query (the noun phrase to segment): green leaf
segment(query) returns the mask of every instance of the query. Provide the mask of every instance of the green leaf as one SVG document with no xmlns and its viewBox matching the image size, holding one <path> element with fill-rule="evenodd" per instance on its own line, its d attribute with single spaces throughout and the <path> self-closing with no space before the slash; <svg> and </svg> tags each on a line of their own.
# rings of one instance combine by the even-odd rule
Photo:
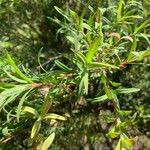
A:
<svg viewBox="0 0 150 150">
<path fill-rule="evenodd" d="M 96 55 L 97 54 L 99 45 L 100 45 L 102 37 L 100 36 L 96 38 L 95 39 L 89 49 L 87 54 L 86 59 L 88 63 L 91 62 L 95 54 Z"/>
<path fill-rule="evenodd" d="M 57 114 L 51 113 L 49 114 L 45 114 L 47 115 L 43 118 L 46 119 L 55 119 L 62 120 L 66 120 L 65 117 L 62 116 Z"/>
<path fill-rule="evenodd" d="M 112 81 L 108 81 L 110 82 L 112 86 L 117 87 L 121 86 L 121 83 L 114 82 Z"/>
<path fill-rule="evenodd" d="M 132 62 L 133 61 L 140 61 L 144 59 L 146 57 L 150 56 L 150 49 L 148 49 L 144 51 L 134 52 L 131 53 L 130 61 Z"/>
<path fill-rule="evenodd" d="M 12 48 L 13 47 L 12 43 L 8 42 L 1 42 L 0 40 L 0 47 L 5 48 Z"/>
<path fill-rule="evenodd" d="M 88 73 L 85 73 L 83 80 L 84 80 L 84 91 L 87 96 L 88 92 Z"/>
<path fill-rule="evenodd" d="M 20 79 L 15 77 L 16 76 L 11 75 L 10 73 L 5 70 L 3 71 L 13 80 L 20 83 L 27 83 L 27 81 L 23 80 Z"/>
<path fill-rule="evenodd" d="M 31 107 L 26 106 L 24 107 L 23 107 L 21 112 L 24 114 L 25 113 L 26 114 L 27 113 L 31 114 L 31 115 L 36 117 L 36 119 L 39 115 L 37 111 L 33 108 Z"/>
<path fill-rule="evenodd" d="M 118 114 L 122 116 L 129 116 L 132 112 L 133 111 L 121 110 L 117 110 Z"/>
<path fill-rule="evenodd" d="M 111 118 L 111 114 L 101 114 L 100 117 L 101 120 L 106 122 L 107 123 L 111 123 L 115 122 L 116 118 L 112 117 Z"/>
<path fill-rule="evenodd" d="M 42 145 L 42 146 L 41 150 L 48 150 L 48 149 L 51 145 L 55 137 L 55 133 L 53 133 L 55 132 L 51 133 L 49 137 L 46 139 Z"/>
<path fill-rule="evenodd" d="M 122 145 L 121 138 L 118 142 L 116 147 L 115 150 L 123 150 L 125 149 L 122 149 Z"/>
<path fill-rule="evenodd" d="M 80 96 L 82 95 L 84 86 L 84 76 L 83 76 L 79 84 L 79 88 L 78 93 Z"/>
<path fill-rule="evenodd" d="M 88 66 L 91 68 L 97 68 L 101 67 L 99 68 L 103 67 L 115 69 L 120 69 L 120 68 L 114 65 L 109 64 L 105 63 L 95 62 L 91 62 L 87 64 L 89 65 Z"/>
<path fill-rule="evenodd" d="M 70 19 L 66 13 L 66 12 L 56 6 L 53 7 L 58 11 L 56 12 L 58 12 L 63 16 L 69 21 L 70 21 Z"/>
<path fill-rule="evenodd" d="M 120 132 L 118 129 L 115 128 L 117 127 L 113 127 L 109 133 L 106 135 L 110 138 L 114 138 L 119 137 L 121 133 Z"/>
<path fill-rule="evenodd" d="M 145 39 L 148 43 L 150 46 L 150 35 L 148 36 L 147 34 L 141 33 L 140 34 L 136 36 L 141 37 Z"/>
<path fill-rule="evenodd" d="M 108 137 L 113 138 L 119 137 L 121 135 L 121 131 L 119 125 L 122 123 L 119 118 L 115 121 L 117 121 L 115 125 L 109 132 L 107 135 Z"/>
<path fill-rule="evenodd" d="M 127 88 L 123 89 L 117 89 L 114 91 L 120 94 L 126 94 L 140 91 L 140 89 L 134 88 Z"/>
<path fill-rule="evenodd" d="M 60 68 L 65 71 L 68 72 L 72 71 L 72 69 L 68 67 L 59 61 L 57 60 L 55 60 L 55 64 Z"/>
<path fill-rule="evenodd" d="M 15 87 L 8 89 L 7 89 L 4 91 L 0 93 L 0 110 L 5 107 L 5 106 L 11 102 L 13 102 L 21 93 L 26 91 L 27 90 L 31 89 L 32 87 L 33 86 L 28 84 L 26 85 L 16 85 Z"/>
<path fill-rule="evenodd" d="M 124 20 L 133 19 L 140 19 L 144 18 L 138 15 L 132 15 L 130 16 L 125 16 L 119 19 L 118 22 L 123 22 Z"/>
<path fill-rule="evenodd" d="M 129 54 L 127 60 L 130 61 L 132 57 L 132 52 L 136 51 L 137 45 L 137 39 L 135 35 L 133 35 L 133 41 L 131 49 Z"/>
<path fill-rule="evenodd" d="M 126 149 L 132 149 L 132 148 L 135 143 L 136 142 L 132 139 L 126 138 L 127 139 L 122 139 L 122 146 Z"/>
<path fill-rule="evenodd" d="M 109 87 L 108 81 L 106 76 L 103 74 L 101 78 L 102 84 L 103 82 L 103 86 L 106 96 L 107 94 L 108 99 L 111 100 L 113 99 L 113 93 L 111 89 Z"/>
<path fill-rule="evenodd" d="M 84 23 L 82 23 L 83 28 L 84 28 L 90 31 L 92 30 L 90 26 L 88 24 Z"/>
<path fill-rule="evenodd" d="M 79 60 L 80 59 L 82 62 L 82 63 L 86 65 L 87 64 L 86 57 L 80 52 L 79 52 L 75 53 L 75 54 Z"/>
<path fill-rule="evenodd" d="M 88 73 L 84 73 L 84 74 L 80 82 L 79 87 L 79 92 L 78 90 L 79 95 L 81 95 L 84 89 L 84 93 L 87 94 L 88 94 Z"/>
<path fill-rule="evenodd" d="M 90 100 L 94 103 L 97 102 L 103 102 L 107 100 L 108 98 L 106 94 L 105 95 L 91 99 L 87 99 Z"/>
<path fill-rule="evenodd" d="M 8 130 L 8 127 L 6 127 L 2 129 L 2 134 L 5 136 L 9 136 L 10 134 Z"/>
<path fill-rule="evenodd" d="M 19 122 L 20 113 L 21 113 L 22 106 L 24 102 L 27 98 L 27 96 L 33 89 L 34 88 L 31 89 L 24 94 L 21 99 L 17 108 L 17 112 L 16 110 L 17 116 L 17 121 Z"/>
<path fill-rule="evenodd" d="M 49 88 L 47 92 L 45 95 L 44 102 L 41 108 L 41 117 L 44 117 L 47 113 L 50 107 L 52 102 L 50 98 L 50 96 L 51 92 Z"/>
<path fill-rule="evenodd" d="M 19 68 L 18 68 L 13 60 L 7 51 L 4 52 L 6 52 L 6 56 L 9 63 L 15 70 L 18 75 L 23 79 L 29 83 L 33 83 L 33 81 L 22 73 Z"/>
<path fill-rule="evenodd" d="M 122 15 L 123 2 L 123 0 L 119 0 L 118 9 L 117 16 L 117 20 L 118 22 L 121 17 Z"/>
<path fill-rule="evenodd" d="M 113 98 L 113 93 L 111 89 L 109 89 L 109 88 L 105 83 L 104 85 L 104 90 L 109 100 L 112 100 Z"/>
<path fill-rule="evenodd" d="M 66 36 L 66 37 L 70 42 L 74 44 L 75 42 L 75 38 L 71 36 Z"/>
<path fill-rule="evenodd" d="M 114 103 L 115 105 L 115 109 L 120 109 L 120 105 L 119 100 L 116 94 L 115 95 L 113 90 L 113 95 L 112 93 Z"/>
<path fill-rule="evenodd" d="M 34 139 L 38 134 L 41 127 L 41 120 L 39 119 L 37 120 L 36 120 L 32 128 L 31 133 L 31 139 Z"/>
<path fill-rule="evenodd" d="M 135 30 L 134 34 L 138 33 L 139 31 L 144 29 L 146 26 L 146 25 L 150 23 L 150 19 L 147 19 L 147 20 L 143 22 L 140 26 L 135 28 Z"/>
<path fill-rule="evenodd" d="M 15 84 L 7 83 L 0 83 L 0 87 L 9 88 L 11 88 L 15 86 Z"/>
</svg>

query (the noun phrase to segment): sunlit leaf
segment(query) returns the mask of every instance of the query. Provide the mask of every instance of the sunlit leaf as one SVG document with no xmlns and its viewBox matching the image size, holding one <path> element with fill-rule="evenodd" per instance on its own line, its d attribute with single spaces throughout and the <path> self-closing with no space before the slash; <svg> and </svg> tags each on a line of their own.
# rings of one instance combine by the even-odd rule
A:
<svg viewBox="0 0 150 150">
<path fill-rule="evenodd" d="M 27 81 L 20 79 L 12 75 L 8 72 L 5 70 L 3 71 L 13 80 L 20 83 L 27 83 Z"/>
<path fill-rule="evenodd" d="M 121 110 L 116 111 L 120 114 L 118 115 L 125 116 L 129 116 L 132 112 L 133 111 Z"/>
<path fill-rule="evenodd" d="M 55 137 L 55 133 L 53 133 L 55 132 L 51 133 L 49 137 L 46 139 L 42 145 L 42 148 L 40 149 L 44 150 L 48 150 L 48 149 L 51 145 Z"/>
<path fill-rule="evenodd" d="M 91 99 L 87 99 L 90 100 L 92 100 L 90 101 L 94 103 L 97 102 L 103 102 L 107 100 L 108 99 L 107 95 L 105 95 Z"/>
<path fill-rule="evenodd" d="M 26 113 L 24 114 L 28 113 L 32 115 L 33 116 L 38 117 L 39 115 L 37 111 L 33 108 L 31 107 L 26 106 L 22 108 L 22 112 L 23 114 Z"/>
<path fill-rule="evenodd" d="M 17 74 L 23 79 L 29 83 L 33 83 L 33 81 L 21 72 L 19 68 L 18 68 L 13 60 L 7 51 L 4 52 L 6 52 L 6 56 L 10 65 L 14 68 Z"/>
<path fill-rule="evenodd" d="M 17 119 L 19 123 L 20 112 L 21 113 L 22 106 L 24 102 L 27 98 L 27 95 L 34 89 L 31 89 L 25 93 L 20 100 L 19 104 L 18 105 L 16 113 L 17 113 Z"/>
<path fill-rule="evenodd" d="M 96 38 L 95 39 L 92 44 L 88 51 L 86 58 L 86 59 L 88 63 L 91 62 L 95 54 L 96 55 L 97 54 L 99 45 L 101 43 L 101 39 L 102 37 L 101 36 Z"/>
<path fill-rule="evenodd" d="M 32 85 L 31 85 L 25 84 L 27 85 L 16 85 L 15 87 L 8 89 L 7 89 L 0 93 L 0 100 L 1 98 L 0 105 L 0 110 L 8 104 L 14 101 L 21 93 L 30 89 L 31 87 L 32 89 Z"/>
<path fill-rule="evenodd" d="M 116 89 L 115 91 L 120 94 L 126 94 L 140 91 L 140 89 L 136 88 L 127 88 L 123 89 Z"/>
<path fill-rule="evenodd" d="M 41 120 L 37 119 L 39 120 L 36 120 L 32 128 L 31 133 L 31 139 L 35 138 L 39 132 L 39 131 L 41 127 Z"/>
<path fill-rule="evenodd" d="M 52 113 L 48 114 L 45 114 L 47 115 L 43 118 L 46 119 L 55 119 L 62 120 L 66 120 L 66 118 L 60 115 Z"/>
<path fill-rule="evenodd" d="M 84 77 L 83 81 L 84 79 L 84 88 L 85 94 L 88 94 L 88 82 L 89 84 L 88 79 L 88 73 L 85 73 Z"/>
</svg>

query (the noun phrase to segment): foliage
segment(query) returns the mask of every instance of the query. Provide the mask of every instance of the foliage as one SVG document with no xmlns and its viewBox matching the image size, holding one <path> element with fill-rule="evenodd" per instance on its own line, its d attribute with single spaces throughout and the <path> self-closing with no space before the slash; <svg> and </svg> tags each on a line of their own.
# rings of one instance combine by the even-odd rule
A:
<svg viewBox="0 0 150 150">
<path fill-rule="evenodd" d="M 134 75 L 138 72 L 135 66 L 143 64 L 145 67 L 147 62 L 144 64 L 144 60 L 148 60 L 150 53 L 149 27 L 150 23 L 149 14 L 146 8 L 148 1 L 121 0 L 117 1 L 100 1 L 78 2 L 78 7 L 66 7 L 69 2 L 60 9 L 61 3 L 56 6 L 55 2 L 51 2 L 47 0 L 35 1 L 29 5 L 27 10 L 20 9 L 27 6 L 27 1 L 20 1 L 10 2 L 0 1 L 2 9 L 1 14 L 2 25 L 0 46 L 2 50 L 2 54 L 0 66 L 2 70 L 0 89 L 1 91 L 0 95 L 1 125 L 1 147 L 5 149 L 9 147 L 4 144 L 12 141 L 23 132 L 26 136 L 20 144 L 27 148 L 47 150 L 50 146 L 54 149 L 63 149 L 68 143 L 64 135 L 71 133 L 79 128 L 82 133 L 82 140 L 89 149 L 93 149 L 99 139 L 99 133 L 95 137 L 93 129 L 102 133 L 106 145 L 117 150 L 126 149 L 132 149 L 137 140 L 132 136 L 131 131 L 136 123 L 138 124 L 141 118 L 145 122 L 149 122 L 148 109 L 144 110 L 145 106 L 141 105 L 137 105 L 134 109 L 130 110 L 126 105 L 128 100 L 131 100 L 131 93 L 139 92 L 140 98 L 139 85 L 132 87 L 135 83 L 127 84 L 126 80 L 121 78 L 126 75 L 118 76 L 122 72 L 129 74 L 128 67 L 132 67 L 134 70 L 132 74 Z M 28 59 L 33 58 L 35 62 L 26 62 L 21 66 L 18 65 L 20 60 L 24 57 Z M 13 59 L 11 55 L 14 49 L 22 51 L 15 55 L 20 59 Z M 10 23 L 11 18 L 16 18 L 12 23 L 12 30 L 5 29 Z M 80 146 L 79 140 L 74 141 L 75 147 L 71 146 L 73 150 Z M 52 25 L 56 31 L 55 36 L 51 33 L 53 29 L 48 26 Z M 53 52 L 45 52 L 51 47 L 53 48 Z M 78 137 L 78 133 L 72 135 L 73 139 Z M 50 6 L 54 8 L 52 12 L 48 11 Z M 58 42 L 54 40 L 56 35 L 58 39 Z M 141 117 L 136 117 L 138 112 Z M 115 140 L 115 146 L 111 143 Z M 82 11 L 78 8 L 84 7 Z M 37 56 L 35 59 L 35 52 L 37 52 Z M 15 38 L 18 34 L 20 38 Z M 31 48 L 31 52 L 26 50 Z M 127 76 L 125 79 L 131 80 Z M 64 49 L 65 48 L 64 52 L 59 52 Z M 59 51 L 55 52 L 58 47 Z M 59 138 L 60 134 L 63 139 Z M 30 22 L 32 17 L 32 25 Z M 6 35 L 10 32 L 10 36 Z M 95 143 L 94 147 L 91 143 Z M 20 17 L 20 11 L 22 12 Z M 6 21 L 3 21 L 4 17 Z"/>
</svg>

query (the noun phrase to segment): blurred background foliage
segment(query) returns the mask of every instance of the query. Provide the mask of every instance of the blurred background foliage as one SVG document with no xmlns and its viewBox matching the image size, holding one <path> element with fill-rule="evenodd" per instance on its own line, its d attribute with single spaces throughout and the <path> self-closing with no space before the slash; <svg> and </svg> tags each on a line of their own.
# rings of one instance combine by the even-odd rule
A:
<svg viewBox="0 0 150 150">
<path fill-rule="evenodd" d="M 64 34 L 59 34 L 57 33 L 61 27 L 49 19 L 55 17 L 65 22 L 64 17 L 59 14 L 54 8 L 54 6 L 64 9 L 70 8 L 80 14 L 81 14 L 84 7 L 87 2 L 86 0 L 79 1 L 79 0 L 26 0 L 0 0 L 0 49 L 7 48 L 17 63 L 19 67 L 26 68 L 27 73 L 37 74 L 43 72 L 38 63 L 38 55 L 41 59 L 41 62 L 46 70 L 52 67 L 53 61 L 51 58 L 56 57 L 70 53 L 71 44 L 66 39 Z M 81 150 L 79 149 L 88 150 L 109 150 L 113 149 L 114 140 L 108 139 L 105 134 L 109 131 L 110 124 L 105 124 L 99 115 L 100 110 L 110 114 L 111 106 L 109 104 L 99 104 L 99 107 L 92 105 L 84 100 L 76 102 L 73 96 L 68 98 L 68 100 L 61 103 L 59 105 L 54 111 L 61 113 L 65 113 L 71 115 L 57 134 L 51 149 L 58 150 Z M 146 58 L 140 65 L 135 64 L 131 66 L 127 66 L 126 71 L 119 71 L 111 77 L 122 83 L 126 87 L 138 87 L 142 90 L 140 92 L 129 96 L 124 95 L 120 96 L 121 102 L 121 107 L 126 110 L 130 109 L 137 113 L 137 122 L 131 131 L 131 135 L 139 135 L 139 144 L 136 149 L 141 149 L 146 150 L 150 149 L 150 144 L 149 140 L 150 136 L 150 75 L 150 59 Z M 29 124 L 24 131 L 19 133 L 11 140 L 6 145 L 2 145 L 3 149 L 27 149 L 25 146 L 26 138 L 24 135 L 28 136 L 28 132 Z M 139 2 L 143 8 L 134 9 L 143 15 L 144 20 L 150 19 L 150 13 L 149 9 L 150 5 L 150 0 L 136 0 L 137 4 L 133 5 L 129 9 L 137 8 Z M 110 0 L 104 1 L 94 0 L 89 2 L 91 6 L 95 7 L 99 4 L 106 8 L 117 3 L 117 0 Z M 145 41 L 139 36 L 139 48 L 145 50 L 150 44 L 150 33 Z M 5 62 L 5 59 L 0 50 L 0 68 L 9 67 Z M 113 23 L 114 13 L 105 13 Z M 6 80 L 4 78 L 5 74 L 0 70 L 1 82 Z M 150 32 L 150 27 L 146 29 Z M 38 95 L 34 96 L 38 99 Z M 126 2 L 131 0 L 125 0 Z M 0 121 L 3 121 L 2 117 Z"/>
</svg>

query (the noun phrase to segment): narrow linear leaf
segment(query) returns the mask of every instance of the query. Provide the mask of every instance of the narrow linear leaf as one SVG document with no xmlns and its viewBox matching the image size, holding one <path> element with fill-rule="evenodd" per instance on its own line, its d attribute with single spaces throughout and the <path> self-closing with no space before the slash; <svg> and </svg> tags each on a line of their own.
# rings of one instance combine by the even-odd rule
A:
<svg viewBox="0 0 150 150">
<path fill-rule="evenodd" d="M 34 139 L 37 135 L 41 127 L 41 120 L 36 120 L 32 128 L 31 133 L 31 139 Z"/>
<path fill-rule="evenodd" d="M 146 25 L 150 23 L 150 19 L 147 19 L 147 20 L 143 22 L 140 26 L 136 28 L 134 34 L 138 33 L 138 32 L 146 27 Z"/>
<path fill-rule="evenodd" d="M 122 143 L 120 138 L 115 149 L 116 150 L 124 150 L 122 147 Z"/>
<path fill-rule="evenodd" d="M 24 94 L 21 99 L 17 108 L 17 112 L 16 110 L 17 116 L 17 121 L 19 122 L 20 113 L 21 113 L 22 106 L 24 102 L 27 98 L 27 96 L 33 89 L 34 88 L 31 89 Z"/>
<path fill-rule="evenodd" d="M 114 81 L 109 81 L 112 86 L 117 87 L 121 86 L 121 83 L 113 82 Z"/>
<path fill-rule="evenodd" d="M 84 79 L 84 89 L 86 96 L 88 93 L 88 73 L 85 73 L 84 77 L 83 81 Z"/>
<path fill-rule="evenodd" d="M 44 117 L 47 113 L 50 107 L 52 102 L 51 103 L 50 95 L 51 93 L 49 89 L 48 89 L 47 93 L 45 95 L 44 102 L 41 109 L 41 116 Z"/>
<path fill-rule="evenodd" d="M 77 52 L 76 54 L 78 58 L 82 61 L 83 64 L 87 64 L 86 58 L 81 52 Z"/>
<path fill-rule="evenodd" d="M 0 87 L 9 88 L 13 88 L 15 85 L 16 84 L 8 83 L 0 83 Z"/>
<path fill-rule="evenodd" d="M 66 13 L 66 12 L 56 6 L 53 7 L 58 11 L 56 12 L 58 12 L 63 16 L 69 21 L 70 21 L 70 19 Z"/>
<path fill-rule="evenodd" d="M 27 83 L 27 81 L 23 80 L 20 79 L 15 77 L 16 76 L 11 75 L 10 73 L 5 70 L 3 71 L 13 80 L 20 83 Z"/>
<path fill-rule="evenodd" d="M 88 64 L 89 67 L 94 68 L 104 67 L 116 69 L 120 69 L 120 68 L 114 65 L 104 63 L 96 62 L 92 62 Z"/>
<path fill-rule="evenodd" d="M 137 39 L 135 35 L 133 36 L 133 40 L 130 52 L 128 56 L 128 62 L 132 57 L 132 52 L 136 51 L 137 45 Z"/>
<path fill-rule="evenodd" d="M 84 76 L 83 76 L 79 84 L 79 88 L 78 92 L 79 96 L 81 96 L 83 92 L 84 84 Z"/>
<path fill-rule="evenodd" d="M 121 116 L 128 116 L 133 112 L 131 111 L 123 110 L 125 111 L 121 110 L 117 110 L 118 114 Z"/>
<path fill-rule="evenodd" d="M 13 60 L 7 51 L 4 52 L 6 52 L 6 56 L 10 65 L 14 68 L 17 74 L 23 79 L 29 83 L 33 83 L 33 81 L 21 72 L 19 68 L 18 68 Z"/>
<path fill-rule="evenodd" d="M 143 37 L 148 43 L 150 46 L 150 36 L 146 35 L 148 34 L 141 33 L 140 32 L 139 37 Z"/>
<path fill-rule="evenodd" d="M 106 94 L 105 95 L 91 99 L 87 99 L 90 100 L 92 101 L 92 103 L 99 102 L 103 102 L 107 100 L 108 98 Z"/>
<path fill-rule="evenodd" d="M 48 149 L 51 145 L 55 137 L 55 133 L 53 133 L 55 132 L 51 133 L 49 137 L 46 139 L 42 145 L 42 150 L 48 150 Z"/>
<path fill-rule="evenodd" d="M 120 94 L 126 94 L 140 91 L 140 89 L 136 88 L 127 88 L 123 89 L 116 89 L 115 91 Z"/>
<path fill-rule="evenodd" d="M 79 85 L 79 90 L 78 91 L 79 95 L 82 95 L 84 91 L 85 94 L 89 93 L 88 92 L 88 73 L 87 72 L 83 74 L 85 75 L 83 75 Z"/>
<path fill-rule="evenodd" d="M 119 132 L 121 131 L 117 130 L 119 129 L 114 126 L 109 132 L 107 135 L 107 136 L 111 138 L 115 138 L 119 136 L 120 136 L 121 133 Z"/>
<path fill-rule="evenodd" d="M 72 71 L 72 69 L 68 67 L 59 61 L 57 60 L 55 60 L 55 64 L 60 68 L 65 71 L 68 72 Z"/>
<path fill-rule="evenodd" d="M 95 54 L 96 55 L 97 54 L 99 45 L 101 42 L 102 37 L 100 36 L 96 38 L 95 39 L 88 51 L 86 58 L 86 59 L 88 63 L 91 62 Z"/>
<path fill-rule="evenodd" d="M 17 85 L 12 88 L 7 89 L 4 91 L 0 93 L 0 110 L 8 104 L 14 101 L 21 93 L 27 91 L 25 90 L 31 89 L 32 85 L 28 84 L 24 85 Z"/>
<path fill-rule="evenodd" d="M 116 94 L 115 95 L 113 90 L 113 99 L 116 111 L 118 109 L 120 109 L 120 105 L 119 100 Z"/>
<path fill-rule="evenodd" d="M 117 19 L 118 22 L 121 17 L 122 15 L 123 2 L 123 0 L 120 0 L 118 6 Z"/>
<path fill-rule="evenodd" d="M 45 114 L 47 115 L 43 118 L 46 119 L 55 119 L 62 120 L 66 120 L 66 118 L 60 115 L 52 113 L 48 114 Z"/>
<path fill-rule="evenodd" d="M 140 19 L 144 18 L 138 15 L 132 15 L 130 16 L 125 16 L 119 19 L 119 22 L 130 19 Z"/>
<path fill-rule="evenodd" d="M 37 111 L 33 108 L 32 107 L 24 106 L 26 107 L 22 107 L 22 113 L 28 113 L 36 117 L 40 116 L 39 115 Z"/>
</svg>

